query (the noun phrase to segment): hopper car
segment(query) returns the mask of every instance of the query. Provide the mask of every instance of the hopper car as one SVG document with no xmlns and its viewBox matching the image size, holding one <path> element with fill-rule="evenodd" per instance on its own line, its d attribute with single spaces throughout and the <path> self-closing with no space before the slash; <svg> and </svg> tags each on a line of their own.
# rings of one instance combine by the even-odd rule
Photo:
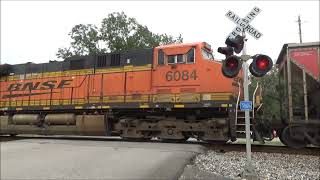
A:
<svg viewBox="0 0 320 180">
<path fill-rule="evenodd" d="M 298 148 L 307 146 L 307 145 L 312 144 L 316 146 L 320 146 L 320 71 L 319 42 L 311 42 L 307 43 L 296 43 L 284 44 L 277 60 L 278 70 L 279 68 L 280 111 L 281 117 L 277 118 L 273 123 L 273 128 L 276 129 L 282 142 L 289 146 Z"/>
</svg>

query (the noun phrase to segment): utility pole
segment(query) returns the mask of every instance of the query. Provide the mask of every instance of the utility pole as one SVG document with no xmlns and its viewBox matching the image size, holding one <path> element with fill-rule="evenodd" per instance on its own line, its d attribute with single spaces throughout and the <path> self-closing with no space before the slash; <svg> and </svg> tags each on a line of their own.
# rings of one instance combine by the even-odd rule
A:
<svg viewBox="0 0 320 180">
<path fill-rule="evenodd" d="M 298 17 L 297 23 L 298 22 L 299 29 L 299 33 L 300 43 L 302 43 L 302 36 L 301 27 L 301 23 L 300 14 Z"/>
</svg>

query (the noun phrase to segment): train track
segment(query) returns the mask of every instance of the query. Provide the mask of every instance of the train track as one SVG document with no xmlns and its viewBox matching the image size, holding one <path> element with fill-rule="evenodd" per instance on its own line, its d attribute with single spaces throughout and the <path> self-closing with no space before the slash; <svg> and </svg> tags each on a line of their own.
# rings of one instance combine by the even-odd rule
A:
<svg viewBox="0 0 320 180">
<path fill-rule="evenodd" d="M 58 139 L 67 140 L 77 140 L 100 141 L 126 141 L 119 137 L 89 136 L 58 136 L 24 135 L 19 135 L 17 136 L 0 136 L 0 142 L 4 142 L 11 141 L 29 139 L 51 139 L 60 140 Z M 315 155 L 320 157 L 320 147 L 308 147 L 300 149 L 295 149 L 287 147 L 288 146 L 274 145 L 252 144 L 252 152 L 280 153 L 287 154 Z M 198 141 L 194 139 L 189 139 L 188 141 L 182 142 L 175 142 L 173 143 L 186 144 L 197 144 L 202 145 L 209 150 L 213 150 L 219 152 L 227 152 L 234 151 L 245 152 L 246 148 L 245 144 L 228 143 L 226 144 L 210 144 L 202 141 Z M 168 141 L 163 141 L 154 139 L 152 140 L 144 140 L 143 142 L 153 143 L 168 143 Z M 129 142 L 141 142 L 143 141 L 131 141 Z"/>
<path fill-rule="evenodd" d="M 262 145 L 261 145 L 252 145 L 251 150 L 252 148 L 252 152 L 253 152 L 275 153 L 292 154 L 307 155 L 320 156 L 320 148 L 318 147 L 307 147 L 299 149 L 296 149 L 285 146 Z M 233 151 L 246 152 L 246 148 L 245 144 L 224 144 L 222 145 L 207 145 L 206 147 L 210 150 L 212 150 L 220 152 L 228 152 Z"/>
</svg>

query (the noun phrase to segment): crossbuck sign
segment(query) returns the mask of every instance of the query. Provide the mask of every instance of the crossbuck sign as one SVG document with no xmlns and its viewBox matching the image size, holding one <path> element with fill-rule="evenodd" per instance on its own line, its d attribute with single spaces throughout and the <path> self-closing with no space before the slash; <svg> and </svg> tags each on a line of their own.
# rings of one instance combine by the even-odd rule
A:
<svg viewBox="0 0 320 180">
<path fill-rule="evenodd" d="M 255 7 L 243 18 L 241 18 L 233 12 L 229 10 L 226 15 L 226 17 L 227 17 L 237 25 L 233 30 L 228 36 L 228 38 L 234 38 L 238 35 L 242 35 L 240 34 L 244 31 L 248 33 L 256 39 L 259 39 L 262 35 L 263 34 L 249 24 L 261 11 L 262 10 L 257 7 Z"/>
</svg>

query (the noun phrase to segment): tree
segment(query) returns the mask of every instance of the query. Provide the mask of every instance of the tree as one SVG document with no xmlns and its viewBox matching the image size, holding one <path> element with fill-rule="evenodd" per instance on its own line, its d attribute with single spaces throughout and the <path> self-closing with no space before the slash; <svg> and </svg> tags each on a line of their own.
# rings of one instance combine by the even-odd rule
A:
<svg viewBox="0 0 320 180">
<path fill-rule="evenodd" d="M 81 24 L 74 26 L 69 34 L 72 40 L 69 48 L 59 48 L 57 53 L 57 57 L 64 59 L 73 56 L 90 55 L 94 55 L 102 53 L 144 48 L 149 48 L 158 46 L 166 44 L 179 43 L 183 42 L 181 35 L 175 39 L 173 36 L 165 34 L 157 34 L 150 31 L 147 26 L 142 25 L 137 22 L 135 18 L 129 17 L 122 12 L 115 12 L 110 14 L 102 20 L 101 28 L 96 27 L 95 25 L 89 24 L 85 25 Z"/>
<path fill-rule="evenodd" d="M 284 88 L 279 86 L 279 76 L 278 69 L 274 67 L 269 73 L 262 77 L 257 77 L 251 76 L 251 85 L 249 86 L 250 92 L 252 95 L 254 91 L 258 82 L 260 87 L 262 88 L 263 112 L 264 119 L 269 119 L 270 121 L 273 117 L 280 118 L 280 102 L 281 90 L 279 89 Z"/>
<path fill-rule="evenodd" d="M 98 54 L 98 53 L 106 51 L 105 49 L 99 48 L 99 41 L 101 40 L 101 36 L 100 33 L 95 25 L 89 24 L 85 25 L 83 24 L 79 24 L 75 26 L 74 26 L 71 31 L 68 35 L 70 36 L 72 40 L 69 48 L 59 48 L 58 50 L 57 57 L 60 58 L 64 59 L 72 56 L 79 55 L 91 55 Z"/>
</svg>

